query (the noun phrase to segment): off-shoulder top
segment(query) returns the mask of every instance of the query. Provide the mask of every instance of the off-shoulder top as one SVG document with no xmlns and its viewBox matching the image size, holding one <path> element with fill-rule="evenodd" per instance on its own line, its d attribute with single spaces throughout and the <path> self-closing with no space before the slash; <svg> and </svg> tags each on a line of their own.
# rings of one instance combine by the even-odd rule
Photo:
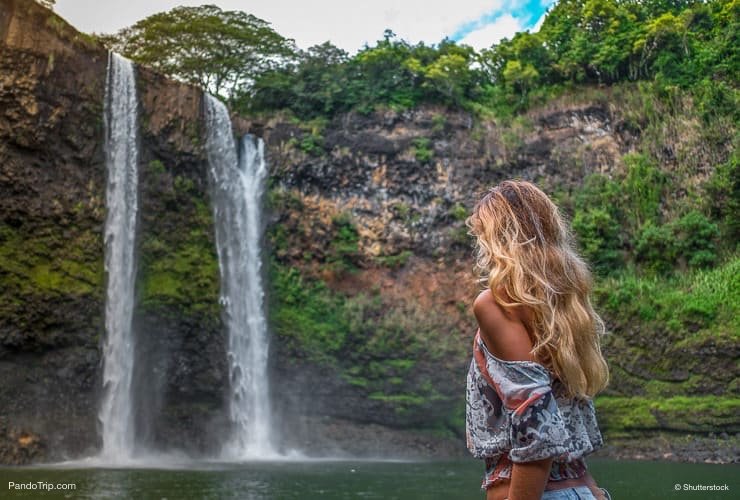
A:
<svg viewBox="0 0 740 500">
<path fill-rule="evenodd" d="M 481 487 L 487 488 L 499 480 L 511 477 L 512 464 L 554 458 L 549 479 L 553 481 L 582 477 L 587 469 L 583 457 L 602 446 L 603 442 L 598 426 L 592 400 L 567 397 L 563 385 L 542 365 L 535 362 L 501 360 L 490 353 L 481 339 L 479 329 L 473 343 L 473 356 L 467 378 L 466 403 L 466 435 L 468 448 L 474 457 L 486 460 L 486 473 Z"/>
</svg>

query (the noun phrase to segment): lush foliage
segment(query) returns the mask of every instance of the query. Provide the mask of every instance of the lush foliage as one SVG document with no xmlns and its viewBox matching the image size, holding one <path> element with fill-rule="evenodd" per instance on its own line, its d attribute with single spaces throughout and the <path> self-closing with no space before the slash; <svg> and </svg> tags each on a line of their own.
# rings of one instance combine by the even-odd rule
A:
<svg viewBox="0 0 740 500">
<path fill-rule="evenodd" d="M 368 46 L 352 57 L 327 42 L 299 54 L 296 63 L 262 74 L 240 105 L 245 110 L 289 109 L 303 119 L 355 109 L 366 111 L 378 106 L 409 107 L 426 102 L 466 107 L 478 111 L 492 110 L 499 114 L 520 110 L 543 97 L 576 83 L 613 83 L 621 81 L 654 80 L 664 86 L 695 87 L 711 113 L 715 105 L 733 106 L 737 100 L 735 85 L 738 80 L 738 18 L 740 3 L 736 0 L 682 0 L 677 2 L 617 0 L 560 0 L 547 15 L 540 30 L 535 33 L 521 32 L 478 53 L 447 39 L 436 45 L 411 45 L 388 32 L 375 46 Z"/>
<path fill-rule="evenodd" d="M 352 56 L 328 42 L 300 51 L 262 20 L 244 12 L 224 11 L 215 6 L 181 7 L 151 16 L 112 36 L 99 37 L 111 47 L 138 62 L 150 65 L 162 72 L 198 84 L 214 93 L 230 99 L 232 106 L 242 112 L 288 109 L 303 120 L 352 110 L 369 111 L 379 106 L 406 108 L 423 103 L 435 103 L 500 114 L 520 110 L 572 84 L 654 80 L 667 87 L 695 88 L 709 114 L 720 106 L 737 108 L 738 55 L 740 2 L 736 0 L 647 0 L 561 0 L 549 11 L 538 33 L 520 32 L 480 52 L 446 39 L 435 45 L 410 44 L 389 31 L 373 46 L 367 46 Z"/>
<path fill-rule="evenodd" d="M 696 0 L 667 1 L 593 0 L 562 0 L 548 13 L 538 33 L 521 32 L 484 52 L 483 57 L 493 81 L 522 87 L 571 81 L 609 83 L 627 79 L 658 78 L 684 85 L 690 84 L 707 75 L 726 81 L 737 81 L 737 28 L 739 3 L 734 0 L 718 0 L 705 2 Z"/>
<path fill-rule="evenodd" d="M 329 266 L 340 272 L 353 270 L 359 255 L 358 245 L 359 237 L 357 230 L 353 224 L 350 216 L 345 212 L 333 218 L 332 223 L 335 235 L 330 244 L 327 260 Z"/>
<path fill-rule="evenodd" d="M 111 48 L 136 61 L 152 67 L 163 73 L 201 86 L 214 94 L 228 96 L 251 84 L 256 76 L 283 63 L 293 52 L 292 43 L 274 31 L 266 21 L 240 11 L 223 11 L 212 4 L 196 7 L 177 7 L 168 12 L 157 13 L 144 19 L 112 36 L 101 37 Z"/>
<path fill-rule="evenodd" d="M 740 203 L 740 162 L 736 150 L 727 162 L 717 165 L 712 175 L 705 186 L 706 196 L 706 205 L 711 217 L 719 222 L 725 241 L 740 243 Z"/>
<path fill-rule="evenodd" d="M 459 106 L 479 97 L 483 73 L 473 67 L 478 55 L 470 48 L 446 40 L 435 46 L 413 45 L 398 39 L 389 31 L 374 47 L 366 47 L 353 57 L 328 42 L 299 53 L 295 64 L 267 72 L 257 79 L 242 107 L 256 110 L 289 109 L 303 119 L 319 116 L 330 116 L 336 113 L 353 109 L 368 111 L 379 105 L 407 108 L 422 102 L 435 102 Z"/>
<path fill-rule="evenodd" d="M 304 277 L 299 270 L 272 259 L 270 269 L 270 303 L 272 327 L 283 343 L 283 347 L 294 355 L 330 367 L 336 372 L 339 384 L 348 384 L 376 404 L 391 409 L 400 423 L 416 423 L 426 428 L 446 428 L 449 424 L 447 406 L 438 404 L 458 399 L 462 394 L 451 394 L 447 368 L 461 358 L 459 343 L 449 333 L 455 321 L 445 315 L 426 310 L 415 304 L 386 303 L 377 289 L 350 297 L 331 290 L 321 281 Z M 456 427 L 455 432 L 463 431 Z"/>
<path fill-rule="evenodd" d="M 600 307 L 614 321 L 621 324 L 637 322 L 645 329 L 663 329 L 663 334 L 675 338 L 682 337 L 682 332 L 691 331 L 695 333 L 694 340 L 702 338 L 700 334 L 704 329 L 713 335 L 726 337 L 728 341 L 736 342 L 740 331 L 740 258 L 735 257 L 724 265 L 710 270 L 700 270 L 668 279 L 659 279 L 655 277 L 643 277 L 627 272 L 600 281 L 596 288 L 596 297 Z"/>
<path fill-rule="evenodd" d="M 712 396 L 699 396 L 691 397 L 677 396 L 669 398 L 656 398 L 634 397 L 625 398 L 605 397 L 597 399 L 596 407 L 599 414 L 601 427 L 613 437 L 634 437 L 640 432 L 645 433 L 659 429 L 669 429 L 673 431 L 694 432 L 711 432 L 720 425 L 729 432 L 738 431 L 736 415 L 740 409 L 740 398 L 719 398 Z"/>
<path fill-rule="evenodd" d="M 212 234 L 213 218 L 209 204 L 202 199 L 203 192 L 194 179 L 184 174 L 176 175 L 161 160 L 152 160 L 144 167 L 143 173 L 149 181 L 142 188 L 141 203 L 163 204 L 143 211 L 141 218 L 142 229 L 139 246 L 137 300 L 142 309 L 164 311 L 171 314 L 198 316 L 214 321 L 218 316 L 219 279 L 218 260 Z M 165 207 L 177 207 L 177 217 L 163 218 L 150 215 L 160 213 Z M 162 185 L 170 185 L 171 189 L 153 194 L 153 190 Z M 173 230 L 173 227 L 186 227 L 188 230 Z"/>
<path fill-rule="evenodd" d="M 596 271 L 604 275 L 618 272 L 628 264 L 636 264 L 646 272 L 665 273 L 677 269 L 708 267 L 716 261 L 720 234 L 719 226 L 697 209 L 690 209 L 678 215 L 666 214 L 661 209 L 666 182 L 664 174 L 643 155 L 629 155 L 624 158 L 628 171 L 622 178 L 612 179 L 602 174 L 593 174 L 586 178 L 583 188 L 573 197 L 560 196 L 560 202 L 575 212 L 572 223 L 583 253 Z"/>
<path fill-rule="evenodd" d="M 654 81 L 668 91 L 674 86 L 696 89 L 703 99 L 735 102 L 738 96 L 734 87 L 738 77 L 737 32 L 739 5 L 736 0 L 685 0 L 670 2 L 660 0 L 635 2 L 630 0 L 564 0 L 558 2 L 546 18 L 539 32 L 534 34 L 522 33 L 492 49 L 492 53 L 503 52 L 504 56 L 530 63 L 541 69 L 537 84 L 544 87 L 575 83 L 611 83 L 642 80 Z"/>
</svg>

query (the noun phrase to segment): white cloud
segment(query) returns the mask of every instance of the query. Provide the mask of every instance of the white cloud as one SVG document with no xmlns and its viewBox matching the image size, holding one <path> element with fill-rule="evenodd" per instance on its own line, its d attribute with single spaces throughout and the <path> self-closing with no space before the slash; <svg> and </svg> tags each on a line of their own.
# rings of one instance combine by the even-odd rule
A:
<svg viewBox="0 0 740 500">
<path fill-rule="evenodd" d="M 305 48 L 328 40 L 350 52 L 358 50 L 366 43 L 372 44 L 382 37 L 384 29 L 390 28 L 400 37 L 412 42 L 437 43 L 467 23 L 474 23 L 485 15 L 501 9 L 505 3 L 507 12 L 519 4 L 519 0 L 458 0 L 454 2 L 434 0 L 312 0 L 269 0 L 265 1 L 225 0 L 57 0 L 56 11 L 81 31 L 112 33 L 154 13 L 168 10 L 178 5 L 197 5 L 212 3 L 226 10 L 243 10 L 272 23 L 274 28 L 283 35 L 295 39 L 299 47 Z M 492 26 L 501 25 L 497 19 Z M 486 26 L 478 31 L 490 29 Z"/>
<path fill-rule="evenodd" d="M 461 39 L 460 42 L 471 46 L 478 50 L 489 47 L 503 38 L 511 38 L 516 32 L 525 30 L 520 20 L 507 13 L 502 15 L 489 24 L 475 31 L 471 32 Z"/>
</svg>

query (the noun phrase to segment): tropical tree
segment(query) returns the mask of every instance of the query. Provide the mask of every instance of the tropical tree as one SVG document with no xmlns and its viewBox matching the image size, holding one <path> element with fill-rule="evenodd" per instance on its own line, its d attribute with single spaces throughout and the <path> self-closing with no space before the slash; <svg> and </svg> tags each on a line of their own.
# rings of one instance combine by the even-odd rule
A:
<svg viewBox="0 0 740 500">
<path fill-rule="evenodd" d="M 119 32 L 114 37 L 104 36 L 100 38 L 113 49 L 139 63 L 147 65 L 163 73 L 178 79 L 199 85 L 210 92 L 228 98 L 244 87 L 249 87 L 258 75 L 284 64 L 295 55 L 294 42 L 283 37 L 272 29 L 269 23 L 250 14 L 238 11 L 224 11 L 212 4 L 196 7 L 177 7 L 167 12 L 154 14 Z"/>
<path fill-rule="evenodd" d="M 446 54 L 441 56 L 431 64 L 425 68 L 424 75 L 427 81 L 426 85 L 443 96 L 448 99 L 453 103 L 457 104 L 461 103 L 464 97 L 465 88 L 469 82 L 471 72 L 469 60 L 463 54 Z"/>
<path fill-rule="evenodd" d="M 248 92 L 242 93 L 236 101 L 237 108 L 245 112 L 251 109 L 291 109 L 297 115 L 306 119 L 321 115 L 331 115 L 337 112 L 346 110 L 346 66 L 349 56 L 346 52 L 327 41 L 323 44 L 314 46 L 297 54 L 297 63 L 266 72 L 259 76 Z"/>
<path fill-rule="evenodd" d="M 529 63 L 522 64 L 520 60 L 508 60 L 503 71 L 503 78 L 507 86 L 516 92 L 520 93 L 524 97 L 529 89 L 533 87 L 539 76 L 535 67 Z"/>
</svg>

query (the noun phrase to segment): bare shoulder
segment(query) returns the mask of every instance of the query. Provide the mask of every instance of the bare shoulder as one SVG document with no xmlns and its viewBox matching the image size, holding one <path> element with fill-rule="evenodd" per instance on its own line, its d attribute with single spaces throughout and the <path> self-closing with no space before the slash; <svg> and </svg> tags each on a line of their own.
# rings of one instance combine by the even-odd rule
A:
<svg viewBox="0 0 740 500">
<path fill-rule="evenodd" d="M 487 289 L 481 292 L 474 301 L 473 310 L 479 325 L 482 339 L 490 352 L 500 359 L 516 361 L 529 361 L 533 360 L 531 353 L 532 344 L 528 334 L 526 328 L 518 316 L 507 312 L 496 301 L 491 290 Z"/>
</svg>

